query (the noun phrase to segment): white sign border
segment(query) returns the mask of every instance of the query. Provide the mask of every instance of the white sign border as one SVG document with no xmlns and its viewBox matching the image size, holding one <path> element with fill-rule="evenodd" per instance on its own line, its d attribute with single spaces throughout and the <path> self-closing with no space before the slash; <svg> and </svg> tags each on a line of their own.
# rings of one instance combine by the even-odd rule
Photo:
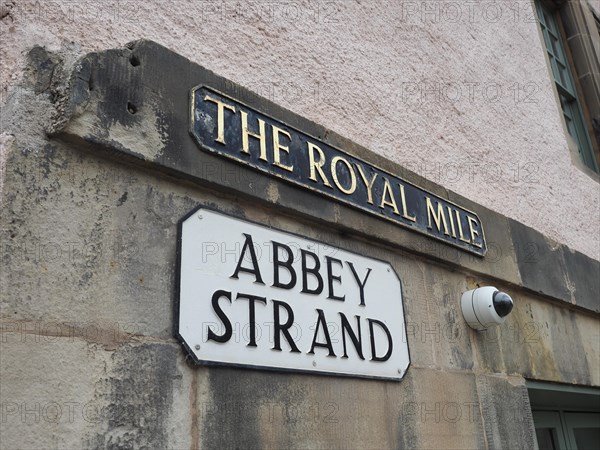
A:
<svg viewBox="0 0 600 450">
<path fill-rule="evenodd" d="M 189 212 L 178 221 L 177 228 L 176 267 L 174 285 L 174 306 L 173 310 L 174 336 L 183 346 L 187 354 L 186 356 L 191 358 L 194 364 L 199 367 L 218 367 L 256 370 L 282 373 L 305 374 L 319 376 L 354 378 L 401 382 L 410 368 L 412 361 L 408 335 L 406 334 L 406 342 L 408 357 L 408 364 L 405 371 L 400 373 L 398 377 L 389 377 L 341 372 L 313 370 L 257 365 L 206 360 L 199 359 L 179 332 L 180 296 L 181 264 L 183 233 L 183 223 L 188 219 L 201 211 L 206 210 L 230 218 L 246 222 L 303 239 L 307 239 L 328 246 L 332 245 L 323 241 L 279 228 L 263 224 L 245 217 L 240 214 L 225 212 L 215 207 L 201 204 Z M 359 254 L 352 250 L 339 247 L 345 251 L 361 257 L 366 257 L 389 265 L 393 274 L 397 278 L 400 288 L 403 316 L 403 326 L 406 333 L 406 318 L 404 310 L 404 292 L 402 282 L 391 262 L 379 258 Z"/>
</svg>

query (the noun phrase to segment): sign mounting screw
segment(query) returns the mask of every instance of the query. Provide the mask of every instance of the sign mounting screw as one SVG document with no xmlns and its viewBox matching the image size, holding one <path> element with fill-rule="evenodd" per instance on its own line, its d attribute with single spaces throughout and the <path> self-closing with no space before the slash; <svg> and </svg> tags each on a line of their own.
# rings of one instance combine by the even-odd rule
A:
<svg viewBox="0 0 600 450">
<path fill-rule="evenodd" d="M 197 216 L 199 220 L 202 220 L 203 218 L 202 214 L 198 214 Z"/>
<path fill-rule="evenodd" d="M 195 345 L 195 349 L 198 350 L 200 350 L 200 345 L 196 344 L 198 345 Z"/>
</svg>

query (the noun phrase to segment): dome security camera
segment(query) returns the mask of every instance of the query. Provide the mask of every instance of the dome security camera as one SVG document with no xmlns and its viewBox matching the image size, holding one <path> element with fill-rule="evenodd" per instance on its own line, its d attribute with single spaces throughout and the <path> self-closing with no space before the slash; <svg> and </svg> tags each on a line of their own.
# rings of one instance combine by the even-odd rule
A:
<svg viewBox="0 0 600 450">
<path fill-rule="evenodd" d="M 491 286 L 486 286 L 464 292 L 461 299 L 461 307 L 465 320 L 470 327 L 480 331 L 502 324 L 505 320 L 506 316 L 512 311 L 514 304 L 512 298 L 507 294 Z"/>
</svg>

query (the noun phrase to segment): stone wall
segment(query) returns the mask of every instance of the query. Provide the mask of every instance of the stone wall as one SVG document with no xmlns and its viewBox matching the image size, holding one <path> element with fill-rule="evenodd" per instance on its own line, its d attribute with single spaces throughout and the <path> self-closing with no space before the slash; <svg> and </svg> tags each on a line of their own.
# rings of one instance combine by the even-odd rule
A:
<svg viewBox="0 0 600 450">
<path fill-rule="evenodd" d="M 73 52 L 51 53 L 37 47 L 29 53 L 25 80 L 3 111 L 3 129 L 11 132 L 4 140 L 1 231 L 2 235 L 0 390 L 2 407 L 0 448 L 534 448 L 535 438 L 525 379 L 533 379 L 599 387 L 598 262 L 551 241 L 540 232 L 458 195 L 327 129 L 225 80 L 153 42 L 139 42 L 75 59 Z M 177 222 L 199 204 L 392 263 L 402 283 L 411 366 L 402 382 L 395 382 L 193 365 L 173 335 L 174 321 Z M 218 85 L 292 124 L 447 198 L 464 204 L 481 217 L 491 247 L 484 259 L 450 248 L 404 229 L 200 151 L 188 133 L 188 92 L 200 82 Z M 463 291 L 489 283 L 511 294 L 517 306 L 501 327 L 480 334 L 466 327 L 458 303 Z"/>
</svg>

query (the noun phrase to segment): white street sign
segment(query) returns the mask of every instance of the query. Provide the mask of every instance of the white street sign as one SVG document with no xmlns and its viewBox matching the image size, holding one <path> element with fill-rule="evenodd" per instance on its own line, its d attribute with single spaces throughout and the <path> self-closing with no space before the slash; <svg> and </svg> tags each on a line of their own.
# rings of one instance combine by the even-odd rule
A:
<svg viewBox="0 0 600 450">
<path fill-rule="evenodd" d="M 390 263 L 352 253 L 326 244 L 205 209 L 199 209 L 182 221 L 180 232 L 180 262 L 178 335 L 198 363 L 222 364 L 279 370 L 311 372 L 401 380 L 410 363 L 407 343 L 400 281 Z"/>
</svg>

